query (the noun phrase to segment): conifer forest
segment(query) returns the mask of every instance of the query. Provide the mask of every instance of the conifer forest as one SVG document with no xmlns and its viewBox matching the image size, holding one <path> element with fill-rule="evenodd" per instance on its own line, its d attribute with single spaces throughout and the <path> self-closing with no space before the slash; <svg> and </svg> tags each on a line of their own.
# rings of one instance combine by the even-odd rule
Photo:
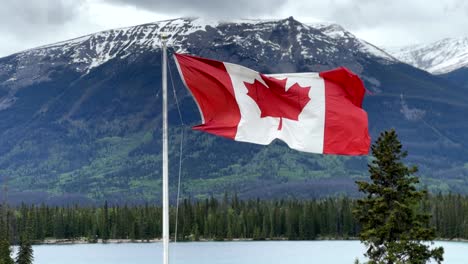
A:
<svg viewBox="0 0 468 264">
<path fill-rule="evenodd" d="M 177 219 L 177 241 L 249 239 L 258 240 L 304 240 L 327 239 L 351 239 L 357 237 L 360 228 L 352 213 L 356 204 L 355 200 L 345 197 L 303 201 L 291 200 L 266 201 L 262 200 L 239 200 L 236 195 L 230 197 L 226 195 L 220 199 L 213 198 L 192 201 L 187 199 L 180 202 L 178 215 L 175 207 L 171 207 L 171 234 L 174 239 Z M 85 240 L 89 242 L 105 241 L 112 239 L 125 239 L 137 241 L 147 241 L 161 237 L 161 208 L 155 205 L 125 206 L 111 206 L 106 203 L 99 207 L 82 207 L 78 206 L 54 207 L 43 205 L 22 205 L 14 208 L 2 204 L 0 221 L 2 237 L 8 237 L 12 243 L 19 243 L 20 234 L 27 233 L 34 243 L 42 243 L 48 239 Z M 419 209 L 432 214 L 431 223 L 436 229 L 437 237 L 441 239 L 468 239 L 468 197 L 450 194 L 429 196 L 427 201 L 419 205 Z"/>
</svg>

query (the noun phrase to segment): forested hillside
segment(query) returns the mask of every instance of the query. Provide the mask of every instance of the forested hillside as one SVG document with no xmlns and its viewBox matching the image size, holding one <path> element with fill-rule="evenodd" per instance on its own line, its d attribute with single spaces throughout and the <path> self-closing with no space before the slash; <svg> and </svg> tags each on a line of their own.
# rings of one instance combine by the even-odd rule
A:
<svg viewBox="0 0 468 264">
<path fill-rule="evenodd" d="M 418 165 L 423 184 L 433 191 L 468 193 L 467 130 L 468 94 L 457 84 L 402 63 L 378 48 L 356 37 L 336 24 L 306 25 L 292 18 L 273 21 L 238 21 L 210 23 L 199 19 L 176 19 L 102 32 L 18 53 L 0 59 L 0 184 L 8 186 L 8 199 L 13 202 L 60 204 L 68 203 L 99 204 L 106 200 L 116 203 L 151 203 L 159 201 L 161 196 L 161 96 L 161 69 L 160 32 L 168 32 L 170 52 L 182 52 L 243 65 L 265 73 L 321 71 L 341 66 L 348 67 L 362 78 L 368 91 L 363 108 L 368 112 L 370 132 L 374 136 L 388 128 L 396 128 L 404 146 L 410 153 L 407 163 Z M 175 195 L 179 164 L 179 146 L 182 129 L 184 133 L 182 160 L 182 197 L 206 198 L 211 195 L 220 196 L 226 190 L 238 192 L 240 198 L 309 198 L 356 194 L 355 179 L 367 177 L 367 157 L 323 156 L 292 151 L 281 141 L 265 146 L 240 143 L 190 130 L 191 126 L 201 122 L 197 108 L 178 76 L 174 62 L 170 60 L 169 66 L 174 86 L 170 80 L 170 169 L 171 195 Z M 183 121 L 179 117 L 174 94 L 179 100 Z"/>
</svg>

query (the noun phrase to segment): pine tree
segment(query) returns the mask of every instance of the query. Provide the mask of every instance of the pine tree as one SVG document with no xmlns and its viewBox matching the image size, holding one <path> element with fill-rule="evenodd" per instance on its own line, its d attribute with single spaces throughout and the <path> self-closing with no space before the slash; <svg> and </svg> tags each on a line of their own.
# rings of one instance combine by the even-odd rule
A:
<svg viewBox="0 0 468 264">
<path fill-rule="evenodd" d="M 14 264 L 14 262 L 11 256 L 11 248 L 9 243 L 8 240 L 4 239 L 0 240 L 0 264 Z"/>
<path fill-rule="evenodd" d="M 19 251 L 16 260 L 16 264 L 32 264 L 34 259 L 33 255 L 33 251 L 32 247 L 31 242 L 29 239 L 29 235 L 27 233 L 23 233 L 20 240 L 19 247 Z"/>
<path fill-rule="evenodd" d="M 398 263 L 419 264 L 426 263 L 432 258 L 439 264 L 443 259 L 443 247 L 432 248 L 425 242 L 432 241 L 435 237 L 435 230 L 429 227 L 430 216 L 418 210 L 418 205 L 426 196 L 425 191 L 418 191 L 414 185 L 419 182 L 418 178 L 412 175 L 418 171 L 416 167 L 407 167 L 402 160 L 407 156 L 407 152 L 402 150 L 402 146 L 394 130 L 383 132 L 371 148 L 374 159 L 369 165 L 371 182 L 361 181 L 356 182 L 359 188 L 366 196 L 358 201 L 354 213 L 361 225 L 360 239 L 364 242 L 368 249 L 365 255 L 370 259 L 369 263 L 376 264 L 394 264 Z"/>
<path fill-rule="evenodd" d="M 0 207 L 0 264 L 14 264 L 14 262 L 11 256 L 11 249 L 9 241 L 9 227 L 7 213 L 8 215 L 8 207 L 5 201 Z"/>
</svg>

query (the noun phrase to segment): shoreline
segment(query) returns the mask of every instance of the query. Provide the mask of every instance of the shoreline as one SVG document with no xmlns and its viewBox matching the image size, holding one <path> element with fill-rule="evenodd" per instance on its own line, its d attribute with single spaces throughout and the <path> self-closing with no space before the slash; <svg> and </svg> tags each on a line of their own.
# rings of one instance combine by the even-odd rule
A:
<svg viewBox="0 0 468 264">
<path fill-rule="evenodd" d="M 70 239 L 54 239 L 46 239 L 43 241 L 35 241 L 32 245 L 68 245 L 91 244 L 129 244 L 152 243 L 158 243 L 162 242 L 162 239 L 148 239 L 150 240 L 140 239 L 135 240 L 129 239 L 113 239 L 105 240 L 99 239 L 96 241 L 90 241 L 86 238 Z M 256 240 L 249 238 L 240 238 L 219 240 L 211 239 L 201 239 L 197 241 L 187 240 L 177 241 L 181 243 L 192 242 L 236 242 L 269 241 L 359 241 L 358 237 L 350 237 L 348 238 L 319 238 L 311 240 L 289 240 L 285 238 L 264 239 L 260 240 Z M 438 242 L 459 242 L 468 243 L 468 239 L 460 238 L 446 239 L 448 238 L 438 238 L 433 241 Z M 171 242 L 175 242 L 172 239 Z"/>
<path fill-rule="evenodd" d="M 78 244 L 111 244 L 132 243 L 155 243 L 160 242 L 163 240 L 161 239 L 139 240 L 125 239 L 113 239 L 105 240 L 99 239 L 95 241 L 89 241 L 89 240 L 85 238 L 69 239 L 54 239 L 50 238 L 52 239 L 46 239 L 42 241 L 36 241 L 35 240 L 34 245 L 66 245 L 71 244 L 69 245 Z"/>
</svg>

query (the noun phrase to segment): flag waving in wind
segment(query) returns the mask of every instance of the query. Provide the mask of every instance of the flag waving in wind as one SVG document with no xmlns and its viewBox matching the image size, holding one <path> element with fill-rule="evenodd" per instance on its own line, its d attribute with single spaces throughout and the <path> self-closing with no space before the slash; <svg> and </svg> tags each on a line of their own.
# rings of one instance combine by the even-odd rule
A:
<svg viewBox="0 0 468 264">
<path fill-rule="evenodd" d="M 370 143 L 367 115 L 362 106 L 365 89 L 359 77 L 345 68 L 315 73 L 262 74 L 245 67 L 234 64 L 181 54 L 175 54 L 179 72 L 185 84 L 192 94 L 199 108 L 203 124 L 194 127 L 194 129 L 240 141 L 266 145 L 277 139 L 284 141 L 290 148 L 305 152 L 329 154 L 354 155 L 368 155 Z"/>
</svg>

